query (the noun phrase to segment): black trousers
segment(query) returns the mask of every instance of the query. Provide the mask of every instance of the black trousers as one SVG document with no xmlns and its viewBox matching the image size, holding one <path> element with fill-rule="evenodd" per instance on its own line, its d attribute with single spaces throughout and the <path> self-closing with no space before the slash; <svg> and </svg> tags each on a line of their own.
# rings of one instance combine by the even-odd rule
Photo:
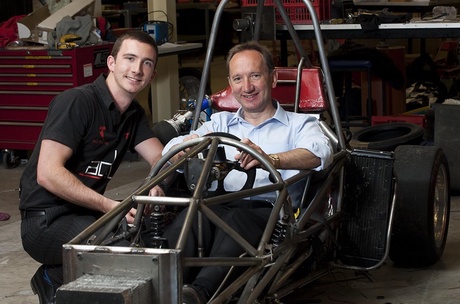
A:
<svg viewBox="0 0 460 304">
<path fill-rule="evenodd" d="M 62 245 L 70 241 L 100 217 L 101 215 L 90 210 L 86 211 L 79 209 L 72 208 L 67 205 L 63 206 L 55 207 L 45 209 L 46 214 L 42 216 L 24 218 L 21 223 L 21 237 L 24 250 L 34 259 L 38 262 L 47 266 L 47 273 L 54 285 L 58 287 L 63 284 L 63 256 Z"/>
<path fill-rule="evenodd" d="M 258 244 L 265 228 L 272 210 L 270 204 L 266 202 L 254 201 L 249 201 L 245 200 L 227 204 L 209 207 L 241 236 L 254 246 Z M 244 249 L 240 246 L 222 230 L 217 227 L 203 215 L 203 239 L 204 255 L 211 257 L 237 257 L 244 253 Z M 229 267 L 216 267 L 204 267 L 198 270 L 198 273 L 192 269 L 184 269 L 184 283 L 193 283 L 205 288 L 209 294 L 213 294 L 217 289 L 227 274 Z M 165 231 L 164 236 L 168 239 L 169 247 L 174 248 L 177 242 L 178 237 L 184 222 L 187 211 L 187 209 L 180 213 L 174 222 Z M 182 255 L 186 257 L 197 256 L 198 252 L 197 244 L 198 236 L 198 224 L 196 218 L 187 240 L 186 245 Z"/>
</svg>

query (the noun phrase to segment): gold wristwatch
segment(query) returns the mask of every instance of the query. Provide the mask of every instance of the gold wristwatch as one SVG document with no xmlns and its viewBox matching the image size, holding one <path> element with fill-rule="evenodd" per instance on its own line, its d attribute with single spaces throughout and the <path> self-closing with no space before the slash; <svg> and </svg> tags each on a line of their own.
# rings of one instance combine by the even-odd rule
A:
<svg viewBox="0 0 460 304">
<path fill-rule="evenodd" d="M 280 166 L 280 160 L 278 155 L 276 154 L 270 154 L 267 156 L 269 156 L 272 162 L 273 165 L 277 170 Z"/>
</svg>

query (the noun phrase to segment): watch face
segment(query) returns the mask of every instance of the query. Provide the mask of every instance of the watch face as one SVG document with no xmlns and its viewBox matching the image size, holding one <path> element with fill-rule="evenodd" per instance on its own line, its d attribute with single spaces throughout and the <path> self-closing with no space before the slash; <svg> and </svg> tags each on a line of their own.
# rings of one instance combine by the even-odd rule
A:
<svg viewBox="0 0 460 304">
<path fill-rule="evenodd" d="M 278 168 L 280 164 L 280 160 L 278 156 L 279 155 L 273 154 L 269 154 L 269 156 L 272 161 L 274 167 L 277 168 Z"/>
</svg>

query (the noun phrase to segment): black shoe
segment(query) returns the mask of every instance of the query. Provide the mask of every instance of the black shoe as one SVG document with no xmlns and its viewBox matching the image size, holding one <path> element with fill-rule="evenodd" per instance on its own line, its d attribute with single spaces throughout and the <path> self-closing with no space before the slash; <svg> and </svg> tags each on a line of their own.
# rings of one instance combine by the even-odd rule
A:
<svg viewBox="0 0 460 304">
<path fill-rule="evenodd" d="M 198 288 L 195 286 L 189 285 L 185 285 L 183 286 L 182 295 L 183 299 L 182 300 L 183 304 L 205 304 L 209 301 L 207 301 L 206 291 L 202 288 Z"/>
<path fill-rule="evenodd" d="M 51 282 L 46 282 L 45 275 L 44 267 L 43 265 L 39 267 L 35 274 L 32 278 L 30 283 L 32 290 L 34 294 L 38 294 L 40 304 L 55 304 L 55 295 L 56 291 Z"/>
</svg>

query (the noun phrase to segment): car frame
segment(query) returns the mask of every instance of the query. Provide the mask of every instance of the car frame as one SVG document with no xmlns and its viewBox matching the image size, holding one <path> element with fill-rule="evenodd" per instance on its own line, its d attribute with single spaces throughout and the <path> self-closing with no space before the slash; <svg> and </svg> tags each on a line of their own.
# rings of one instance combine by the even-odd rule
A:
<svg viewBox="0 0 460 304">
<path fill-rule="evenodd" d="M 279 0 L 274 0 L 291 35 L 301 58 L 291 83 L 295 94 L 294 111 L 304 111 L 319 117 L 321 127 L 334 146 L 334 159 L 332 164 L 321 172 L 302 170 L 296 175 L 284 181 L 270 162 L 255 150 L 236 139 L 220 133 L 194 139 L 175 146 L 162 157 L 139 187 L 113 210 L 106 214 L 63 247 L 65 284 L 57 290 L 56 303 L 182 303 L 182 268 L 187 267 L 220 266 L 245 267 L 245 271 L 234 280 L 223 282 L 222 287 L 212 297 L 209 303 L 279 303 L 285 296 L 329 272 L 332 267 L 368 271 L 380 267 L 389 256 L 397 264 L 426 266 L 435 263 L 442 256 L 447 238 L 450 208 L 450 184 L 448 163 L 442 148 L 431 146 L 401 145 L 390 151 L 384 151 L 350 148 L 343 131 L 336 103 L 333 88 L 324 47 L 319 43 L 320 70 L 305 63 L 306 53 Z M 276 197 L 270 218 L 258 246 L 251 245 L 213 213 L 209 206 L 252 196 L 267 192 L 274 192 Z M 239 257 L 219 258 L 203 256 L 189 257 L 180 256 L 193 220 L 202 216 L 207 217 L 245 249 L 245 254 Z M 255 157 L 272 176 L 272 184 L 253 188 L 250 183 L 239 191 L 222 191 L 210 193 L 210 182 L 220 181 L 232 170 L 241 170 L 235 161 L 226 159 L 221 147 L 238 149 Z M 162 236 L 165 224 L 165 212 L 158 208 L 148 217 L 141 214 L 147 204 L 176 210 L 188 207 L 188 213 L 177 244 L 167 244 Z M 201 110 L 201 102 L 204 98 L 220 18 L 228 0 L 222 0 L 218 6 L 211 31 L 196 108 Z M 312 107 L 308 102 L 301 106 L 301 78 L 305 70 L 315 70 L 313 78 L 319 81 L 318 88 L 323 107 Z M 297 182 L 305 182 L 304 194 L 298 209 L 293 207 L 286 187 Z M 322 41 L 318 19 L 311 1 L 303 0 L 311 15 L 317 41 Z M 167 186 L 166 197 L 148 197 L 149 190 L 156 185 Z M 123 218 L 132 206 L 139 209 L 133 226 L 125 224 Z M 195 111 L 191 128 L 196 130 L 200 117 L 200 111 Z M 170 163 L 171 157 L 182 151 L 187 151 L 176 162 Z M 254 25 L 256 41 L 261 27 L 256 18 Z M 130 246 L 114 246 L 119 240 L 129 240 Z M 227 95 L 217 94 L 213 97 L 217 105 Z M 259 4 L 256 16 L 260 16 L 263 7 Z M 247 179 L 251 181 L 253 172 L 247 172 Z"/>
</svg>

